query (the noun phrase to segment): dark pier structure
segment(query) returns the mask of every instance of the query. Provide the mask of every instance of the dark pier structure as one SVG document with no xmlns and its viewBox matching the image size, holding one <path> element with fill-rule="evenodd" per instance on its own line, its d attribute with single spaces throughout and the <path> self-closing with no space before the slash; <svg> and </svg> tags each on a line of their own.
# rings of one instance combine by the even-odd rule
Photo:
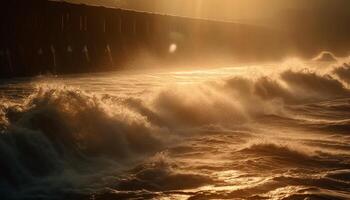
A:
<svg viewBox="0 0 350 200">
<path fill-rule="evenodd" d="M 198 60 L 206 55 L 227 54 L 249 59 L 256 54 L 265 59 L 264 48 L 269 48 L 269 53 L 272 46 L 266 45 L 277 39 L 269 31 L 259 27 L 222 22 L 187 18 L 147 13 L 118 9 L 71 4 L 63 2 L 40 0 L 3 0 L 0 10 L 0 77 L 27 76 L 49 73 L 59 74 L 113 70 L 122 68 L 137 55 L 146 52 L 150 57 L 164 61 L 189 60 Z M 176 44 L 176 53 L 169 53 L 169 48 L 172 44 Z"/>
<path fill-rule="evenodd" d="M 2 0 L 0 10 L 0 77 L 7 77 L 30 76 L 49 73 L 60 74 L 114 70 L 123 68 L 140 54 L 164 62 L 194 62 L 201 61 L 205 58 L 225 56 L 241 61 L 260 61 L 281 58 L 286 55 L 289 48 L 288 40 L 289 35 L 266 27 L 200 19 L 196 19 L 111 8 L 73 4 L 62 2 L 42 0 Z"/>
</svg>

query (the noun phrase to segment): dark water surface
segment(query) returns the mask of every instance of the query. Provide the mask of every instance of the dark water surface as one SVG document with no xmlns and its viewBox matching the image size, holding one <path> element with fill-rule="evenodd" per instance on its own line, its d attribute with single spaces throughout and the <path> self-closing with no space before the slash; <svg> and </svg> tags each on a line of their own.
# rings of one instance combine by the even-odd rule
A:
<svg viewBox="0 0 350 200">
<path fill-rule="evenodd" d="M 123 72 L 57 77 L 43 77 L 8 81 L 2 81 L 0 88 L 0 193 L 1 199 L 195 199 L 300 199 L 304 200 L 319 199 L 350 199 L 350 69 L 345 60 L 336 64 L 306 63 L 295 61 L 278 64 L 219 68 L 219 69 Z"/>
</svg>

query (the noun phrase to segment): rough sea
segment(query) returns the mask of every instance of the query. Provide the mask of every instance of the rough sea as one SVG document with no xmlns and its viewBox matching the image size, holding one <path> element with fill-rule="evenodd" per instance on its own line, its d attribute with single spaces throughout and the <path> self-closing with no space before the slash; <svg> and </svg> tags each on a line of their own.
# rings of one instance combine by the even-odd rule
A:
<svg viewBox="0 0 350 200">
<path fill-rule="evenodd" d="M 148 199 L 169 200 L 186 199 L 190 200 L 217 199 L 324 200 L 350 199 L 350 59 L 340 59 L 335 63 L 306 62 L 295 59 L 281 63 L 236 65 L 214 68 L 134 70 L 94 74 L 81 74 L 62 76 L 44 76 L 0 81 L 0 199 L 53 200 L 86 200 Z"/>
</svg>

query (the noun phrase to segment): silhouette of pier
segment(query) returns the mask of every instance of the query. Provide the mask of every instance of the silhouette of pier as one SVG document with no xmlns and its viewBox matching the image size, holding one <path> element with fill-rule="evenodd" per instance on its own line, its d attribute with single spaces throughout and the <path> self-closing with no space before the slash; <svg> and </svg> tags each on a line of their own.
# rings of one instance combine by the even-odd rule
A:
<svg viewBox="0 0 350 200">
<path fill-rule="evenodd" d="M 4 0 L 0 9 L 1 20 L 0 27 L 0 77 L 27 76 L 49 73 L 63 74 L 68 73 L 101 71 L 119 69 L 137 52 L 144 51 L 159 59 L 171 59 L 175 57 L 183 59 L 194 59 L 204 52 L 208 55 L 212 52 L 219 53 L 221 52 L 247 58 L 251 55 L 259 55 L 264 56 L 264 49 L 268 43 L 275 43 L 276 39 L 270 32 L 260 27 L 199 19 L 194 19 L 111 8 L 72 4 L 63 2 L 40 0 Z M 168 47 L 172 44 L 177 44 L 176 56 L 169 56 Z"/>
<path fill-rule="evenodd" d="M 288 48 L 288 43 L 286 38 L 280 34 L 266 27 L 218 21 L 180 17 L 112 8 L 73 4 L 62 2 L 42 0 L 3 0 L 0 9 L 0 77 L 29 76 L 48 73 L 59 74 L 102 71 L 118 69 L 125 67 L 125 63 L 130 61 L 137 52 L 145 52 L 160 60 L 165 60 L 173 61 L 177 59 L 186 60 L 193 60 L 200 59 L 208 55 L 230 55 L 234 58 L 245 60 L 265 60 L 274 59 L 285 56 Z M 171 55 L 168 50 L 171 44 L 176 44 L 176 52 Z"/>
</svg>

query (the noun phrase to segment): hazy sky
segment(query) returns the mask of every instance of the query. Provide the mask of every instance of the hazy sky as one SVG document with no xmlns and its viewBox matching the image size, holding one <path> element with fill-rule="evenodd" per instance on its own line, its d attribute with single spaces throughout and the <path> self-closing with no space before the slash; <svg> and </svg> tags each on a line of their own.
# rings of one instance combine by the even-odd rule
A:
<svg viewBox="0 0 350 200">
<path fill-rule="evenodd" d="M 291 12 L 322 13 L 322 15 L 316 15 L 319 16 L 331 16 L 330 13 L 339 12 L 350 13 L 350 0 L 66 0 L 71 2 L 93 4 L 116 7 L 119 7 L 138 10 L 170 14 L 184 16 L 205 18 L 236 21 L 243 20 L 265 21 L 266 20 L 276 19 Z"/>
</svg>

